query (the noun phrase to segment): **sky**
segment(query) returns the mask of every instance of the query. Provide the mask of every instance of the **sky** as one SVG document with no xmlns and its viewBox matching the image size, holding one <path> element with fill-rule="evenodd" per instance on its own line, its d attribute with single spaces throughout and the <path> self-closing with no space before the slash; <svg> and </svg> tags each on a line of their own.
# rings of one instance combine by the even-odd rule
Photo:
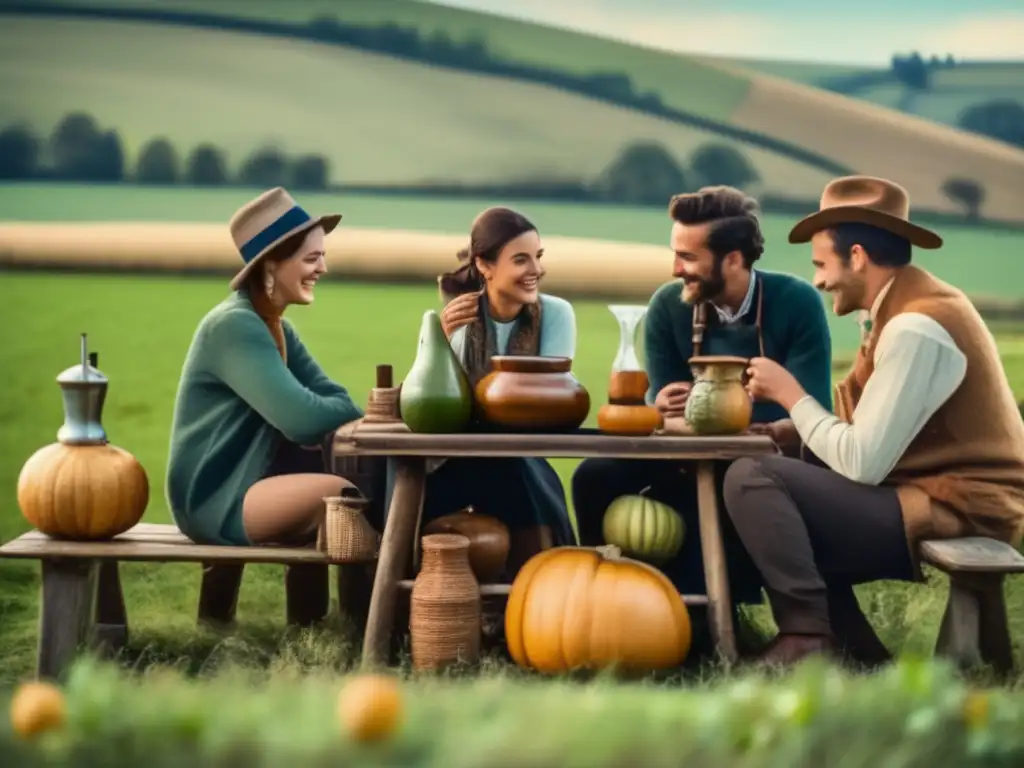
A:
<svg viewBox="0 0 1024 768">
<path fill-rule="evenodd" d="M 917 50 L 926 55 L 952 53 L 956 58 L 1024 60 L 1024 0 L 857 0 L 853 2 L 798 0 L 679 0 L 438 0 L 441 4 L 523 18 L 679 52 L 737 57 L 816 61 L 842 64 L 885 65 L 895 52 Z"/>
</svg>

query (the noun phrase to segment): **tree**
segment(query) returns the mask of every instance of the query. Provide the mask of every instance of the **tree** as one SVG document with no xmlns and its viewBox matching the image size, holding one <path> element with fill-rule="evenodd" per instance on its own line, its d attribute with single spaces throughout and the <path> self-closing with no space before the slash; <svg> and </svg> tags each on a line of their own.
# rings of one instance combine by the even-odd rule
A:
<svg viewBox="0 0 1024 768">
<path fill-rule="evenodd" d="M 125 174 L 125 158 L 122 144 L 119 134 L 115 129 L 102 133 L 96 140 L 93 155 L 93 159 L 88 178 L 89 180 L 106 182 L 123 181 Z"/>
<path fill-rule="evenodd" d="M 759 175 L 743 154 L 731 145 L 709 143 L 699 147 L 690 155 L 689 166 L 697 174 L 701 185 L 727 185 L 742 189 L 746 186 L 759 180 Z"/>
<path fill-rule="evenodd" d="M 138 182 L 144 184 L 174 184 L 178 181 L 179 173 L 179 162 L 177 154 L 171 142 L 166 137 L 159 137 L 149 141 L 142 149 L 137 163 L 135 177 Z"/>
<path fill-rule="evenodd" d="M 220 149 L 209 143 L 204 143 L 194 148 L 187 159 L 185 176 L 188 183 L 197 186 L 215 186 L 224 184 L 227 178 L 226 165 L 224 154 Z"/>
<path fill-rule="evenodd" d="M 243 185 L 267 188 L 286 185 L 287 181 L 287 163 L 285 155 L 278 149 L 274 147 L 265 147 L 255 151 L 246 159 L 239 173 L 239 180 Z"/>
<path fill-rule="evenodd" d="M 323 155 L 310 155 L 301 156 L 291 164 L 291 184 L 294 188 L 302 190 L 322 190 L 327 188 L 329 173 L 329 163 Z"/>
<path fill-rule="evenodd" d="M 99 128 L 93 116 L 83 112 L 68 113 L 54 129 L 50 138 L 50 151 L 52 159 L 54 177 L 66 180 L 90 180 L 95 162 L 93 155 L 100 135 Z"/>
<path fill-rule="evenodd" d="M 942 191 L 951 201 L 962 206 L 965 210 L 965 215 L 968 219 L 975 220 L 980 218 L 980 207 L 984 200 L 985 196 L 984 188 L 977 182 L 969 179 L 953 177 L 948 179 L 943 183 Z"/>
<path fill-rule="evenodd" d="M 608 167 L 593 184 L 594 189 L 601 198 L 614 201 L 639 204 L 667 204 L 672 195 L 688 189 L 686 176 L 676 160 L 662 145 L 656 142 L 642 141 L 628 146 Z"/>
<path fill-rule="evenodd" d="M 27 179 L 35 177 L 38 171 L 38 165 L 40 150 L 40 140 L 28 126 L 23 124 L 15 124 L 0 130 L 0 179 Z"/>
<path fill-rule="evenodd" d="M 1015 146 L 1024 147 L 1024 105 L 1016 100 L 1006 98 L 989 101 L 970 106 L 959 114 L 957 120 L 958 127 L 1002 141 Z"/>
</svg>

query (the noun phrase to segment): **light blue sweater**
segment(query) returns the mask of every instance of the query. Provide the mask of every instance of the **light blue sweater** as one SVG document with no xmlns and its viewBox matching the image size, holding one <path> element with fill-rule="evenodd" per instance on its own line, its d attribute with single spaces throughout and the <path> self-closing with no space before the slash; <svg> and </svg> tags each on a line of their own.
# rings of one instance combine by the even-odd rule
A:
<svg viewBox="0 0 1024 768">
<path fill-rule="evenodd" d="M 544 356 L 556 356 L 573 358 L 575 354 L 576 338 L 575 315 L 571 304 L 563 299 L 552 295 L 542 294 L 538 297 L 541 305 L 540 344 L 539 355 Z M 506 322 L 497 322 L 487 317 L 491 331 L 495 333 L 496 348 L 499 354 L 505 354 L 510 337 L 519 319 Z M 463 361 L 466 331 L 466 325 L 453 332 L 450 343 L 459 360 Z"/>
</svg>

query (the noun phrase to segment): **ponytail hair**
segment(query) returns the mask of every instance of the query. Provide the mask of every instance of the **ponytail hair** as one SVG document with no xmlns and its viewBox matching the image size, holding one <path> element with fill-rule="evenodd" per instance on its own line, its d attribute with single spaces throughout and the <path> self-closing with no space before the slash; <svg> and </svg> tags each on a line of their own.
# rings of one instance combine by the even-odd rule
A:
<svg viewBox="0 0 1024 768">
<path fill-rule="evenodd" d="M 466 247 L 457 252 L 456 257 L 461 265 L 453 271 L 445 273 L 438 277 L 438 285 L 442 296 L 442 300 L 446 303 L 460 295 L 479 291 L 483 288 L 484 282 L 483 278 L 476 266 L 475 259 L 472 258 L 470 248 Z"/>
</svg>

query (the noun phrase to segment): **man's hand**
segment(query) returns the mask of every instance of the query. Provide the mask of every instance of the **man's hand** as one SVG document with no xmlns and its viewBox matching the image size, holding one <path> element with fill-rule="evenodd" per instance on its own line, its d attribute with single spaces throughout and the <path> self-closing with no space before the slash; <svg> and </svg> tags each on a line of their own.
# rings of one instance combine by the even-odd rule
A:
<svg viewBox="0 0 1024 768">
<path fill-rule="evenodd" d="M 748 430 L 749 434 L 760 435 L 767 435 L 786 453 L 798 450 L 801 442 L 801 438 L 795 427 L 792 419 L 782 419 L 772 422 L 751 424 Z"/>
<path fill-rule="evenodd" d="M 677 382 L 666 385 L 656 396 L 655 405 L 664 418 L 684 417 L 686 402 L 692 387 L 692 382 Z"/>
<path fill-rule="evenodd" d="M 774 361 L 763 357 L 754 357 L 750 362 L 747 371 L 749 377 L 746 387 L 752 399 L 766 401 L 773 401 L 789 411 L 806 393 L 791 373 Z"/>
<path fill-rule="evenodd" d="M 443 309 L 441 315 L 442 329 L 449 340 L 456 329 L 471 323 L 477 318 L 479 309 L 478 300 L 484 289 L 475 292 L 463 294 L 450 301 Z"/>
</svg>

